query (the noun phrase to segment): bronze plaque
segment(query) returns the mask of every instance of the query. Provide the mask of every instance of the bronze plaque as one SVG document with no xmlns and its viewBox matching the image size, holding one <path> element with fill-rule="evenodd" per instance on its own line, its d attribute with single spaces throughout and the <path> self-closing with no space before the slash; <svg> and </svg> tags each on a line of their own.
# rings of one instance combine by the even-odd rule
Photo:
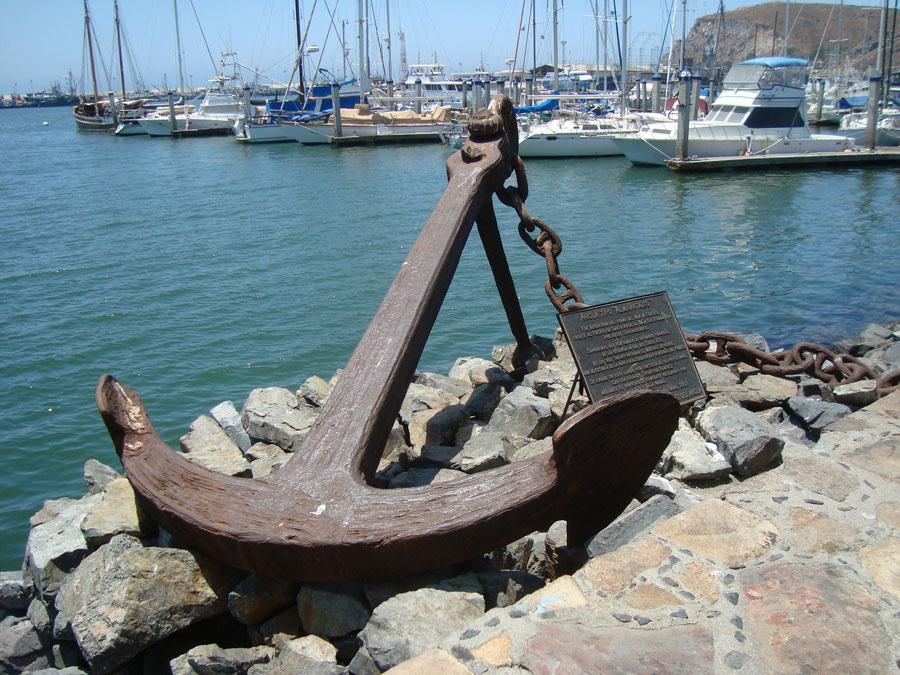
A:
<svg viewBox="0 0 900 675">
<path fill-rule="evenodd" d="M 670 393 L 684 405 L 705 397 L 701 382 L 666 292 L 662 292 L 589 307 L 583 310 L 557 314 L 591 402 L 596 402 L 632 390 L 655 390 Z"/>
</svg>

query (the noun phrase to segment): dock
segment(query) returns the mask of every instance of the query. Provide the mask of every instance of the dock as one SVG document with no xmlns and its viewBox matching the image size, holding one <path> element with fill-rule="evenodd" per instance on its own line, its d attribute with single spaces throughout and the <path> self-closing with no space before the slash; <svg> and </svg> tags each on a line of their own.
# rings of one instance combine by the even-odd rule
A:
<svg viewBox="0 0 900 675">
<path fill-rule="evenodd" d="M 333 136 L 329 136 L 329 143 L 338 146 L 371 145 L 405 143 L 438 143 L 443 141 L 441 132 L 417 132 L 415 133 L 389 134 L 362 136 L 343 136 L 339 137 Z"/>
<path fill-rule="evenodd" d="M 671 170 L 700 172 L 709 171 L 756 169 L 766 169 L 786 167 L 817 167 L 860 166 L 890 164 L 900 166 L 900 148 L 877 148 L 873 151 L 857 150 L 846 152 L 779 154 L 682 159 L 668 159 L 665 165 Z"/>
</svg>

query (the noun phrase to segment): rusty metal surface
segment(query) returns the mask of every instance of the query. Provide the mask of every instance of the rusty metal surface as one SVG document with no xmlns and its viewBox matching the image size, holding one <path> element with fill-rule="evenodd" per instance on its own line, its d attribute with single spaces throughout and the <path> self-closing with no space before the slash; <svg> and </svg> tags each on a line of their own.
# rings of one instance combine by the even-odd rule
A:
<svg viewBox="0 0 900 675">
<path fill-rule="evenodd" d="M 859 359 L 849 354 L 839 354 L 819 344 L 808 342 L 797 343 L 792 349 L 774 353 L 768 353 L 753 347 L 737 335 L 719 331 L 709 331 L 699 334 L 684 333 L 689 349 L 695 357 L 719 365 L 742 362 L 759 369 L 762 373 L 780 376 L 807 374 L 820 380 L 831 387 L 867 379 L 875 380 L 879 393 L 883 396 L 900 389 L 900 371 L 893 371 L 880 376 Z M 716 348 L 710 351 L 713 342 Z"/>
<path fill-rule="evenodd" d="M 633 392 L 587 408 L 561 425 L 553 437 L 553 449 L 537 457 L 453 481 L 421 487 L 387 490 L 368 485 L 441 305 L 476 216 L 514 334 L 519 341 L 524 328 L 493 222 L 489 202 L 517 165 L 517 135 L 510 101 L 497 96 L 487 113 L 471 122 L 469 142 L 447 161 L 449 183 L 397 275 L 318 418 L 291 460 L 279 471 L 262 479 L 234 478 L 205 469 L 165 445 L 153 428 L 139 395 L 107 374 L 99 380 L 96 401 L 128 476 L 146 511 L 180 540 L 234 567 L 270 576 L 309 581 L 386 578 L 465 560 L 562 519 L 568 520 L 572 545 L 598 531 L 619 515 L 653 469 L 677 425 L 679 406 L 674 397 L 656 392 Z"/>
</svg>

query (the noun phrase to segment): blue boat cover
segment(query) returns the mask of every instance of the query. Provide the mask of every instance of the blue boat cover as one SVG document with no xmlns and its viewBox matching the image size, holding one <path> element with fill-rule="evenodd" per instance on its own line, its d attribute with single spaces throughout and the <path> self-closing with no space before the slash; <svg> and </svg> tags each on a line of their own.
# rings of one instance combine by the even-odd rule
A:
<svg viewBox="0 0 900 675">
<path fill-rule="evenodd" d="M 518 114 L 521 113 L 544 112 L 548 112 L 559 107 L 559 99 L 548 99 L 539 104 L 528 106 L 515 107 L 514 111 Z"/>
<path fill-rule="evenodd" d="M 863 108 L 867 106 L 868 102 L 868 96 L 853 96 L 851 97 L 843 97 L 838 101 L 837 108 L 843 110 L 848 110 L 854 108 Z"/>
<path fill-rule="evenodd" d="M 741 62 L 734 65 L 763 65 L 772 68 L 777 68 L 795 66 L 807 66 L 808 62 L 804 59 L 789 57 L 781 57 L 769 56 L 767 57 L 758 57 Z"/>
</svg>

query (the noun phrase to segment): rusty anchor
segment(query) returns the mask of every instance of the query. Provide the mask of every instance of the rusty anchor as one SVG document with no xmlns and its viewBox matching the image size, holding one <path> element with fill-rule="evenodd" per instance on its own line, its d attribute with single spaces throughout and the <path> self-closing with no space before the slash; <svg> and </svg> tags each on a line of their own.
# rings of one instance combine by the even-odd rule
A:
<svg viewBox="0 0 900 675">
<path fill-rule="evenodd" d="M 659 392 L 634 392 L 591 406 L 564 422 L 554 434 L 552 451 L 493 470 L 442 483 L 402 489 L 380 489 L 365 482 L 373 474 L 471 230 L 476 219 L 521 357 L 530 347 L 494 218 L 491 197 L 511 174 L 517 150 L 517 129 L 510 101 L 497 96 L 486 113 L 472 121 L 467 145 L 447 161 L 448 184 L 314 425 L 291 460 L 276 473 L 261 479 L 229 477 L 206 469 L 168 447 L 154 429 L 138 394 L 107 374 L 101 377 L 96 393 L 97 404 L 130 481 L 145 511 L 178 539 L 233 567 L 264 575 L 304 581 L 333 581 L 387 578 L 466 560 L 566 518 L 571 545 L 599 531 L 621 513 L 651 472 L 676 427 L 679 411 L 675 397 Z"/>
</svg>

